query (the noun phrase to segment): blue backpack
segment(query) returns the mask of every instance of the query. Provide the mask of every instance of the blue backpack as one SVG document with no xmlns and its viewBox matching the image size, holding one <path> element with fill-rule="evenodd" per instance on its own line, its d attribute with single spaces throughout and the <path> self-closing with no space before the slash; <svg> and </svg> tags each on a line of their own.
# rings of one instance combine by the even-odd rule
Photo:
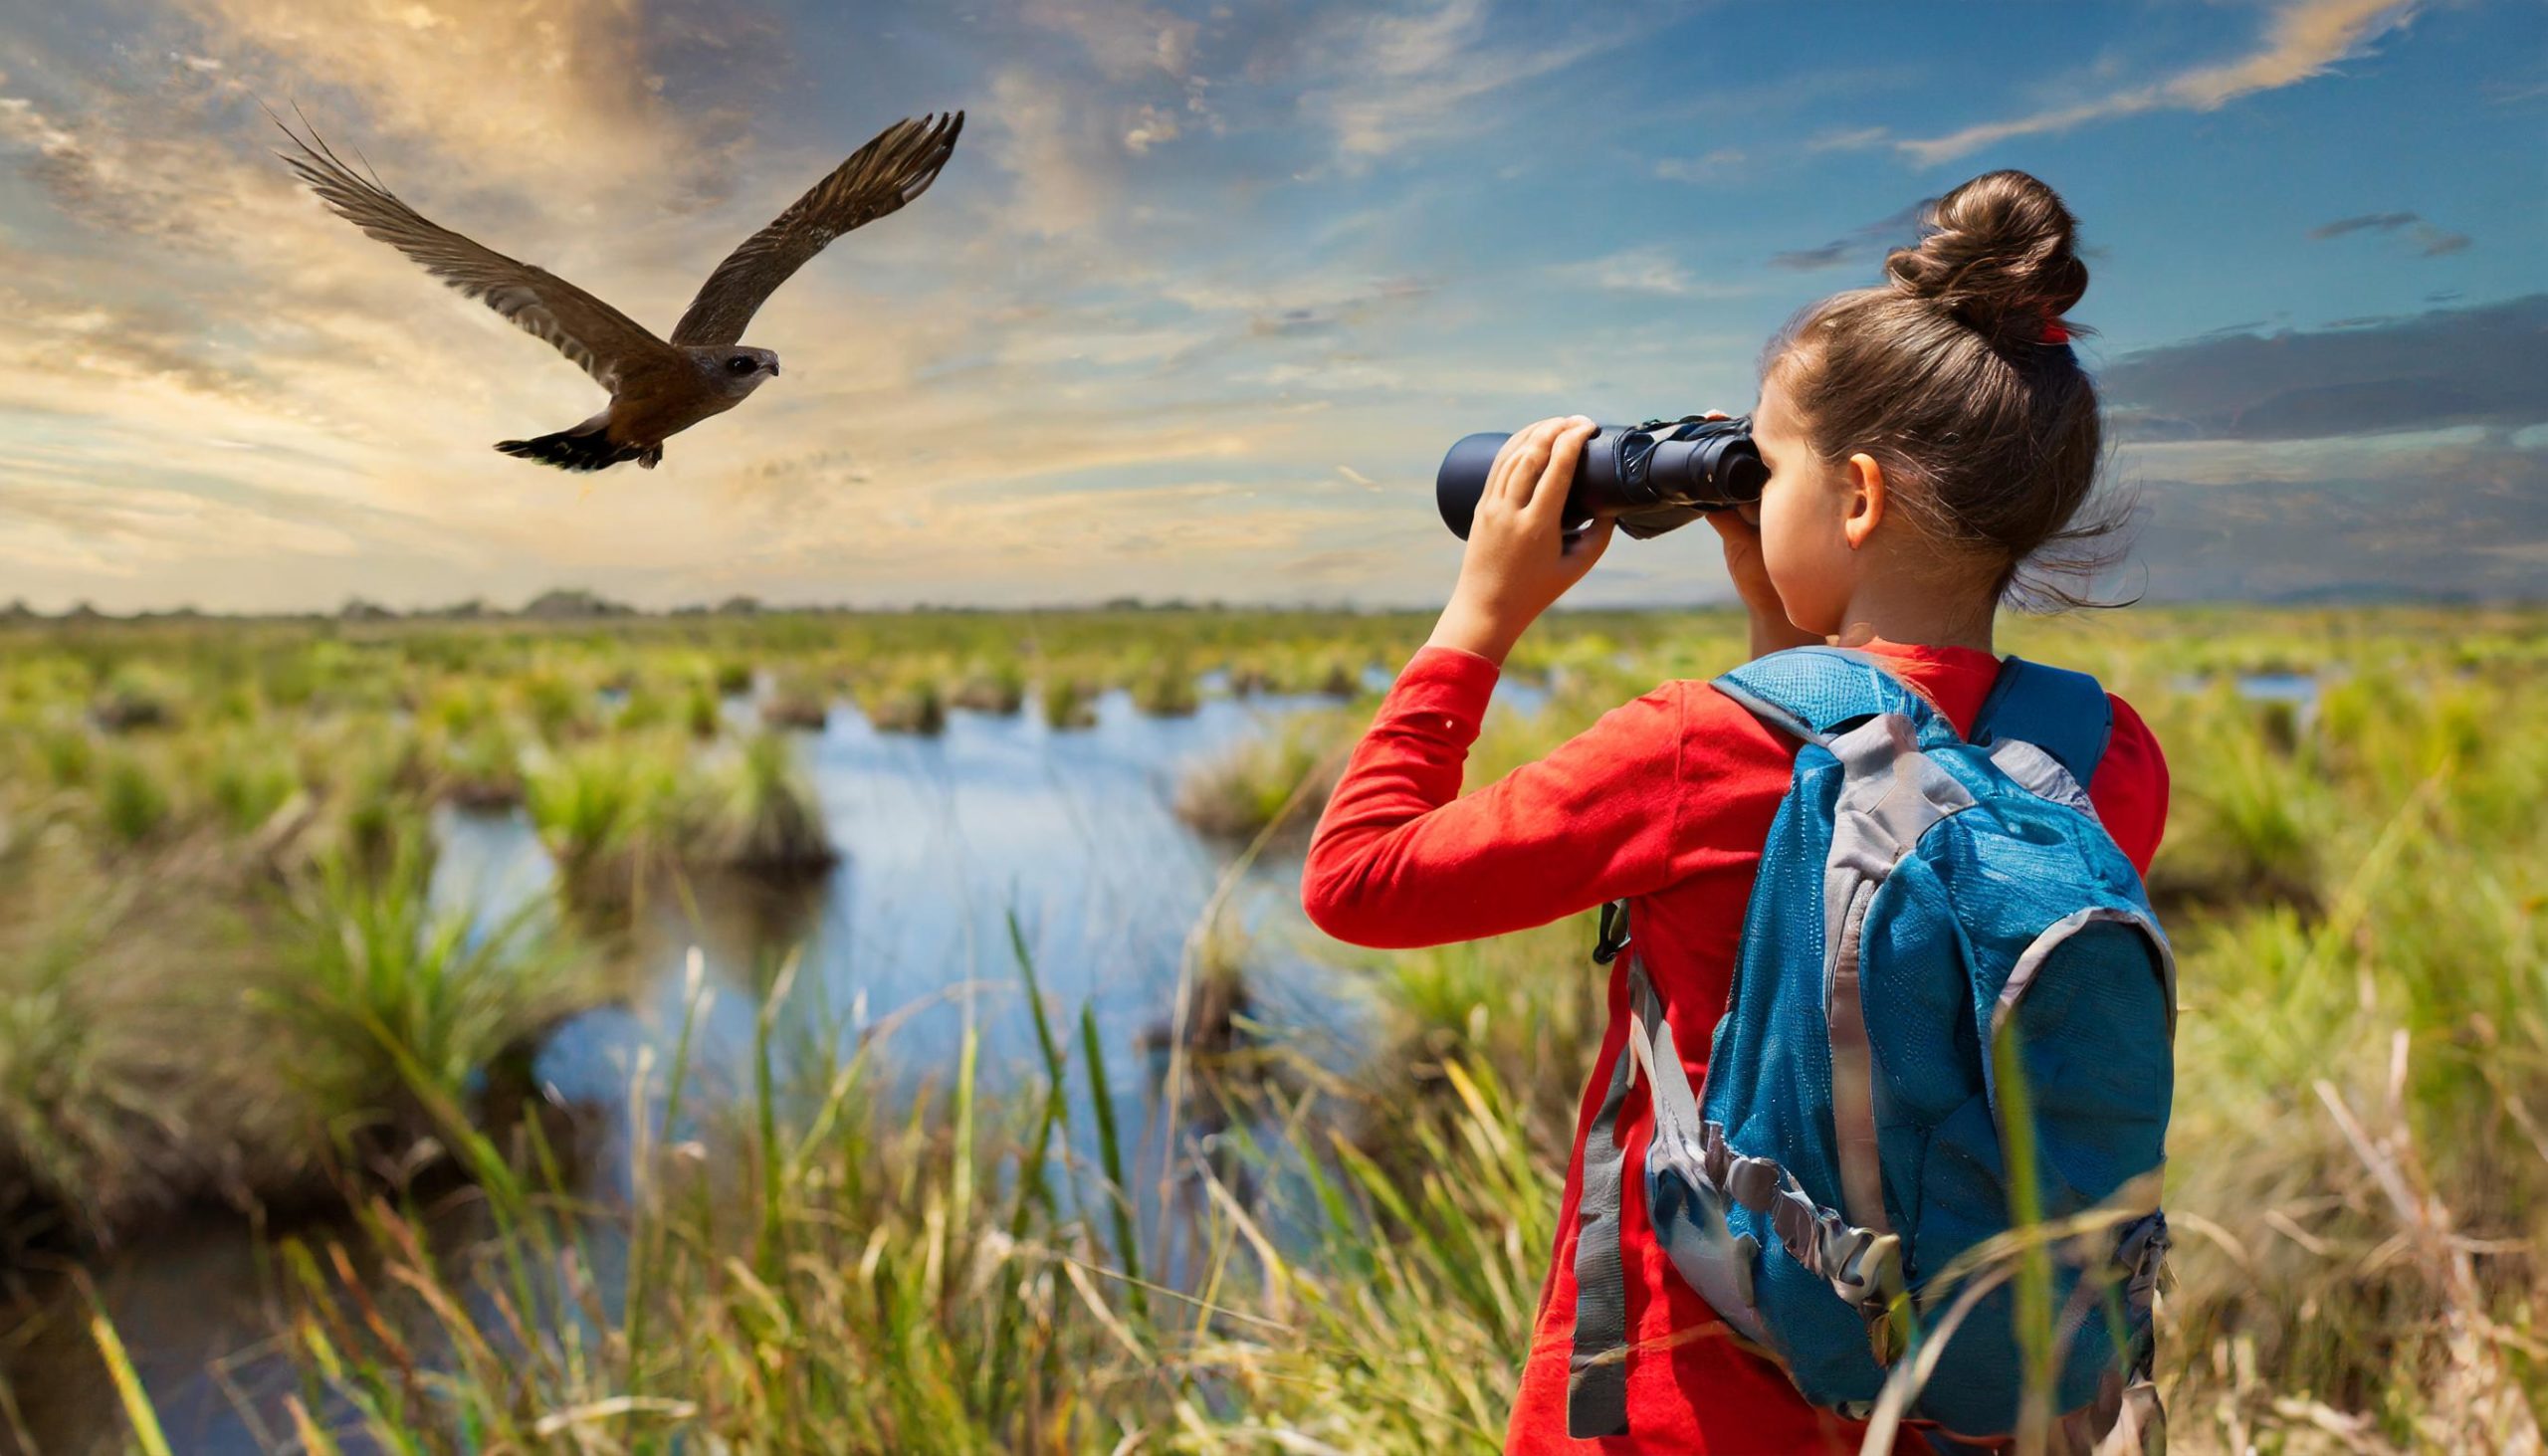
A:
<svg viewBox="0 0 2548 1456">
<path fill-rule="evenodd" d="M 2032 1162 L 2036 1219 L 2084 1230 L 2034 1246 L 2049 1249 L 2052 1329 L 2053 1450 L 2163 1442 L 2165 1424 L 2150 1382 L 2152 1298 L 2169 1240 L 2157 1197 L 2173 1089 L 2174 961 L 2136 871 L 2097 820 L 2086 791 L 2110 732 L 2109 700 L 2090 676 L 2007 657 L 1967 742 L 1941 713 L 1862 652 L 1806 646 L 1769 655 L 1716 679 L 1716 686 L 1769 725 L 1803 740 L 1750 897 L 1734 985 L 1695 1097 L 1643 964 L 1629 954 L 1630 1027 L 1586 1150 L 1577 1260 L 1579 1299 L 1570 1383 L 1570 1431 L 1579 1438 L 1627 1433 L 1616 1117 L 1629 1086 L 1646 1077 L 1655 1117 L 1642 1176 L 1648 1217 L 1673 1266 L 1742 1339 L 1777 1361 L 1810 1403 L 1864 1420 L 1897 1372 L 1918 1387 L 1900 1413 L 1945 1450 L 2004 1440 L 2017 1428 L 2025 1379 L 2015 1255 L 1981 1246 L 2022 1222 L 2017 1164 Z M 1603 907 L 1599 962 L 1628 945 L 1622 900 Z M 2022 1087 L 2003 1087 L 2002 1068 L 2022 1069 Z"/>
</svg>

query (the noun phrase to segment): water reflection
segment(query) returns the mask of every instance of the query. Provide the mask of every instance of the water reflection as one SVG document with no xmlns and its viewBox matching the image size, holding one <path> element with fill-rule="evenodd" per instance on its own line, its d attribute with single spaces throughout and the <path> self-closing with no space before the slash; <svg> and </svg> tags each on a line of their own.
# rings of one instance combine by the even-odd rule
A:
<svg viewBox="0 0 2548 1456">
<path fill-rule="evenodd" d="M 2238 672 L 2231 677 L 2231 687 L 2238 698 L 2247 703 L 2286 706 L 2297 730 L 2306 731 L 2313 722 L 2323 692 L 2319 674 L 2281 670 Z M 2181 694 L 2199 694 L 2207 690 L 2212 680 L 2201 674 L 2178 674 L 2170 679 L 2170 687 Z M 2332 665 L 2326 671 L 2340 675 L 2341 669 Z"/>
<path fill-rule="evenodd" d="M 1206 1076 L 1187 1073 L 1200 1094 L 1170 1112 L 1155 1092 L 1168 1053 L 1151 1036 L 1172 1013 L 1180 955 L 1198 914 L 1231 872 L 1232 849 L 1194 835 L 1171 812 L 1178 777 L 1202 759 L 1338 700 L 1312 695 L 1217 696 L 1186 717 L 1147 718 L 1120 689 L 1096 699 L 1094 728 L 1051 729 L 1032 708 L 1007 716 L 952 709 L 939 736 L 882 733 L 846 703 L 800 744 L 841 863 L 825 877 L 788 892 L 704 882 L 651 900 L 622 946 L 627 999 L 571 1019 L 537 1053 L 528 1094 L 580 1109 L 580 1191 L 606 1199 L 627 1189 L 627 1100 L 641 1048 L 655 1052 L 649 1115 L 660 1115 L 663 1067 L 683 1019 L 685 965 L 695 945 L 714 996 L 694 1038 L 696 1126 L 670 1131 L 675 1140 L 705 1133 L 719 1099 L 743 1093 L 756 1012 L 780 955 L 802 946 L 781 1049 L 812 1033 L 854 1038 L 892 1020 L 886 1067 L 900 1091 L 952 1079 L 967 1021 L 979 1031 L 985 1094 L 1044 1075 L 1008 928 L 1013 913 L 1051 1011 L 1066 1021 L 1088 1005 L 1108 1056 L 1115 1122 L 1141 1150 L 1130 1174 L 1144 1229 L 1158 1229 L 1166 1126 L 1172 1116 L 1181 1152 L 1227 1168 L 1230 1128 Z M 217 1214 L 157 1233 L 100 1266 L 101 1293 L 180 1450 L 261 1450 L 292 1376 L 274 1349 L 274 1252 L 254 1228 Z M 1248 1057 L 1346 1070 L 1363 1056 L 1373 1011 L 1360 987 L 1325 964 L 1298 910 L 1298 848 L 1239 870 L 1224 903 L 1243 939 Z M 4 1358 L 13 1389 L 39 1393 L 41 1450 L 116 1449 L 122 1440 L 114 1395 L 86 1341 L 85 1318 L 56 1295 L 42 1323 Z M 553 891 L 553 866 L 524 813 L 437 811 L 434 899 L 493 922 Z M 1496 688 L 1497 712 L 1536 713 L 1547 690 L 1508 678 Z M 1085 1069 L 1073 1066 L 1073 1128 L 1091 1130 Z M 592 1248 L 602 1285 L 613 1286 L 615 1244 L 603 1237 Z M 757 719 L 749 701 L 729 700 L 727 721 L 748 730 Z"/>
</svg>

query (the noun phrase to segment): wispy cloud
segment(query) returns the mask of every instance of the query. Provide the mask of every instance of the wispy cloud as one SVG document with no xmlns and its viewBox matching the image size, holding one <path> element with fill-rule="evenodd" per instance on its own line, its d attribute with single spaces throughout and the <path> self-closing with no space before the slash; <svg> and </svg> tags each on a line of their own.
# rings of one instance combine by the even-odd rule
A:
<svg viewBox="0 0 2548 1456">
<path fill-rule="evenodd" d="M 2415 212 L 2391 211 L 2340 219 L 2312 228 L 2307 236 L 2314 240 L 2324 240 L 2364 231 L 2392 233 L 2408 228 L 2419 252 L 2426 257 L 2442 256 L 2468 249 L 2472 241 L 2467 235 L 2442 229 L 2428 222 Z"/>
<path fill-rule="evenodd" d="M 1672 251 L 1657 244 L 1625 250 L 1592 260 L 1556 266 L 1551 272 L 1561 280 L 1615 292 L 1687 299 L 1733 299 L 1753 296 L 1759 292 L 1756 286 L 1701 279 Z"/>
<path fill-rule="evenodd" d="M 1741 174 L 1747 162 L 1747 153 L 1739 146 L 1721 146 L 1699 155 L 1660 158 L 1654 163 L 1653 172 L 1657 178 L 1694 183 L 1707 183 L 1727 180 Z"/>
<path fill-rule="evenodd" d="M 1349 10 L 1334 15 L 1319 51 L 1333 59 L 1333 72 L 1302 97 L 1302 110 L 1334 134 L 1341 160 L 1352 167 L 1410 146 L 1470 133 L 1496 118 L 1487 101 L 1525 82 L 1551 75 L 1631 39 L 1615 27 L 1582 26 L 1572 34 L 1535 35 L 1494 12 L 1488 0 L 1430 0 L 1404 11 Z"/>
<path fill-rule="evenodd" d="M 1777 253 L 1769 261 L 1771 266 L 1794 272 L 1811 272 L 1847 265 L 1914 242 L 1922 216 L 1939 198 L 1929 197 L 1914 202 L 1891 215 L 1817 247 Z"/>
<path fill-rule="evenodd" d="M 2418 221 L 2418 214 L 2410 212 L 2385 212 L 2341 219 L 2311 228 L 2309 236 L 2314 239 L 2326 239 L 2364 230 L 2392 230 Z"/>
<path fill-rule="evenodd" d="M 2410 23 L 2420 0 L 2283 0 L 2272 13 L 2254 50 L 2233 60 L 2190 69 L 2157 81 L 2113 91 L 2086 100 L 1928 137 L 1902 138 L 1882 130 L 1853 133 L 1842 145 L 1888 144 L 1924 166 L 1942 162 L 2015 137 L 2063 131 L 2095 121 L 2161 109 L 2214 110 L 2240 97 L 2289 86 L 2325 73 L 2338 63 L 2364 53 L 2379 38 Z"/>
<path fill-rule="evenodd" d="M 1024 0 L 1018 13 L 1028 24 L 1071 37 L 1114 80 L 1128 80 L 1154 72 L 1182 82 L 1191 76 L 1200 24 L 1194 20 L 1134 0 Z"/>
<path fill-rule="evenodd" d="M 1026 67 L 1003 70 L 991 79 L 986 151 L 1014 179 L 1015 226 L 1029 234 L 1053 237 L 1089 231 L 1106 218 L 1122 189 L 1121 169 L 1103 118 L 1080 106 L 1063 85 Z"/>
<path fill-rule="evenodd" d="M 245 96 L 302 94 L 309 83 L 358 99 L 374 141 L 423 140 L 441 153 L 433 159 L 478 183 L 536 188 L 544 198 L 588 202 L 607 189 L 642 179 L 659 202 L 679 207 L 717 200 L 726 189 L 725 147 L 738 139 L 746 120 L 745 95 L 724 87 L 717 57 L 748 53 L 756 32 L 767 40 L 774 24 L 754 1 L 674 0 L 639 13 L 617 0 L 564 0 L 528 7 L 505 0 L 178 0 L 179 12 L 197 23 L 207 57 L 222 60 L 225 83 Z M 666 96 L 682 66 L 701 66 L 701 85 Z"/>
</svg>

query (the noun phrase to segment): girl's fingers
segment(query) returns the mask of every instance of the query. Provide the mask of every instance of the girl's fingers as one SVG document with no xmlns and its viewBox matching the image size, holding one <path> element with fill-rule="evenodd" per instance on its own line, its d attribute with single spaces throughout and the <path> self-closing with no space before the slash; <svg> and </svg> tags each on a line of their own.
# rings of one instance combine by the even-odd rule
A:
<svg viewBox="0 0 2548 1456">
<path fill-rule="evenodd" d="M 1554 517 L 1563 513 L 1584 444 L 1597 428 L 1590 421 L 1578 416 L 1562 422 L 1552 441 L 1542 470 L 1533 483 L 1524 509 L 1533 519 Z"/>
<path fill-rule="evenodd" d="M 1523 432 L 1517 431 L 1507 437 L 1498 447 L 1480 495 L 1480 507 L 1499 498 L 1505 480 L 1510 471 L 1512 459 L 1521 447 Z"/>
<path fill-rule="evenodd" d="M 1548 462 L 1550 437 L 1566 422 L 1562 417 L 1536 422 L 1508 440 L 1509 455 L 1499 452 L 1500 477 L 1491 475 L 1487 495 L 1517 510 L 1528 502 L 1535 482 Z"/>
<path fill-rule="evenodd" d="M 1588 571 L 1595 564 L 1609 544 L 1616 522 L 1616 517 L 1601 516 L 1580 535 L 1570 540 L 1563 549 L 1570 559 Z"/>
<path fill-rule="evenodd" d="M 1550 452 L 1550 438 L 1553 432 L 1549 421 L 1542 421 L 1530 427 L 1523 449 L 1518 453 L 1506 487 L 1506 503 L 1518 509 L 1526 505 L 1535 481 L 1545 468 Z"/>
<path fill-rule="evenodd" d="M 1481 505 L 1502 498 L 1515 465 L 1515 459 L 1527 449 L 1529 429 L 1525 427 L 1510 434 L 1500 446 L 1492 462 L 1486 484 L 1481 493 Z"/>
<path fill-rule="evenodd" d="M 1500 449 L 1480 498 L 1479 510 L 1483 512 L 1500 507 L 1507 490 L 1507 483 L 1513 471 L 1516 457 L 1525 452 L 1526 444 L 1522 432 L 1515 432 Z"/>
<path fill-rule="evenodd" d="M 1511 434 L 1499 448 L 1480 498 L 1480 507 L 1501 502 L 1506 496 L 1517 459 L 1527 452 L 1529 431 L 1527 427 Z"/>
</svg>

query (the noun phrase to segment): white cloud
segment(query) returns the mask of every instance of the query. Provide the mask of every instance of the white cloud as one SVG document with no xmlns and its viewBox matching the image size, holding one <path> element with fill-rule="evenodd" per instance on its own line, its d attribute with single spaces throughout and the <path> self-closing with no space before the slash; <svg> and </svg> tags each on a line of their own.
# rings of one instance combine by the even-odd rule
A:
<svg viewBox="0 0 2548 1456">
<path fill-rule="evenodd" d="M 47 482 L 20 474 L 0 490 L 0 558 L 53 569 L 72 566 L 106 575 L 130 577 L 208 553 L 274 553 L 346 557 L 362 553 L 366 543 L 334 524 L 280 515 L 185 491 L 155 487 Z"/>
<path fill-rule="evenodd" d="M 1147 154 L 1153 146 L 1174 139 L 1180 134 L 1180 125 L 1176 116 L 1156 106 L 1144 104 L 1123 136 L 1126 149 L 1137 155 Z"/>
<path fill-rule="evenodd" d="M 552 211 L 563 199 L 588 205 L 620 186 L 643 182 L 657 196 L 714 195 L 722 185 L 721 159 L 703 144 L 703 135 L 732 120 L 712 105 L 667 106 L 645 82 L 652 71 L 645 33 L 622 0 L 558 0 L 530 7 L 511 0 L 171 0 L 177 10 L 200 26 L 203 54 L 225 62 L 225 85 L 263 99 L 303 94 L 309 77 L 361 99 L 369 141 L 423 140 L 438 148 L 439 180 L 457 173 L 480 186 L 504 183 L 538 188 Z M 349 139 L 354 120 L 320 107 L 312 119 Z M 731 26 L 748 25 L 750 12 L 732 0 L 718 6 Z M 416 179 L 424 164 L 409 147 L 398 172 Z M 665 8 L 677 18 L 688 6 L 677 0 Z"/>
<path fill-rule="evenodd" d="M 1891 145 L 1925 165 L 1947 160 L 2013 137 L 2065 130 L 2087 122 L 2159 109 L 2212 110 L 2243 96 L 2292 85 L 2320 75 L 2337 63 L 2364 53 L 2380 37 L 2411 22 L 2419 0 L 2285 0 L 2274 10 L 2258 49 L 2235 60 L 2192 69 L 2163 80 L 2005 120 L 1979 124 L 1935 137 L 1893 139 Z M 1835 145 L 1859 145 L 1883 139 L 1880 134 L 1852 133 Z"/>
<path fill-rule="evenodd" d="M 1154 71 L 1183 80 L 1192 66 L 1199 24 L 1133 0 L 1026 0 L 1020 13 L 1028 23 L 1074 38 L 1110 79 L 1123 81 Z"/>
<path fill-rule="evenodd" d="M 1652 173 L 1659 178 L 1694 183 L 1703 183 L 1727 180 L 1738 174 L 1748 158 L 1745 150 L 1734 146 L 1723 146 L 1694 157 L 1664 157 L 1655 162 Z"/>
<path fill-rule="evenodd" d="M 1342 160 L 1349 169 L 1409 146 L 1473 132 L 1493 119 L 1481 103 L 1519 84 L 1555 73 L 1630 39 L 1618 27 L 1563 38 L 1514 36 L 1509 21 L 1492 26 L 1490 0 L 1440 0 L 1407 13 L 1350 13 L 1319 48 L 1336 62 L 1331 75 L 1301 98 L 1302 111 L 1334 134 Z"/>
<path fill-rule="evenodd" d="M 1121 192 L 1121 178 L 1091 131 L 1091 112 L 1059 83 L 1022 67 L 1003 70 L 992 79 L 986 147 L 994 161 L 1014 178 L 1012 223 L 1022 232 L 1051 237 L 1094 229 L 1110 215 Z"/>
<path fill-rule="evenodd" d="M 1044 327 L 1016 327 L 998 344 L 998 356 L 1003 364 L 1033 366 L 1076 361 L 1111 366 L 1154 362 L 1171 358 L 1206 344 L 1215 336 L 1211 331 L 1193 328 L 1128 326 L 1098 322 L 1083 324 L 1057 320 Z"/>
<path fill-rule="evenodd" d="M 1625 250 L 1596 259 L 1557 266 L 1551 271 L 1563 280 L 1610 291 L 1688 299 L 1721 300 L 1749 297 L 1758 291 L 1753 286 L 1718 282 L 1696 278 L 1675 254 L 1657 244 Z"/>
<path fill-rule="evenodd" d="M 1821 133 L 1806 142 L 1805 148 L 1808 153 L 1825 151 L 1862 149 L 1884 144 L 1890 135 L 1887 128 L 1880 126 L 1837 129 Z"/>
</svg>

